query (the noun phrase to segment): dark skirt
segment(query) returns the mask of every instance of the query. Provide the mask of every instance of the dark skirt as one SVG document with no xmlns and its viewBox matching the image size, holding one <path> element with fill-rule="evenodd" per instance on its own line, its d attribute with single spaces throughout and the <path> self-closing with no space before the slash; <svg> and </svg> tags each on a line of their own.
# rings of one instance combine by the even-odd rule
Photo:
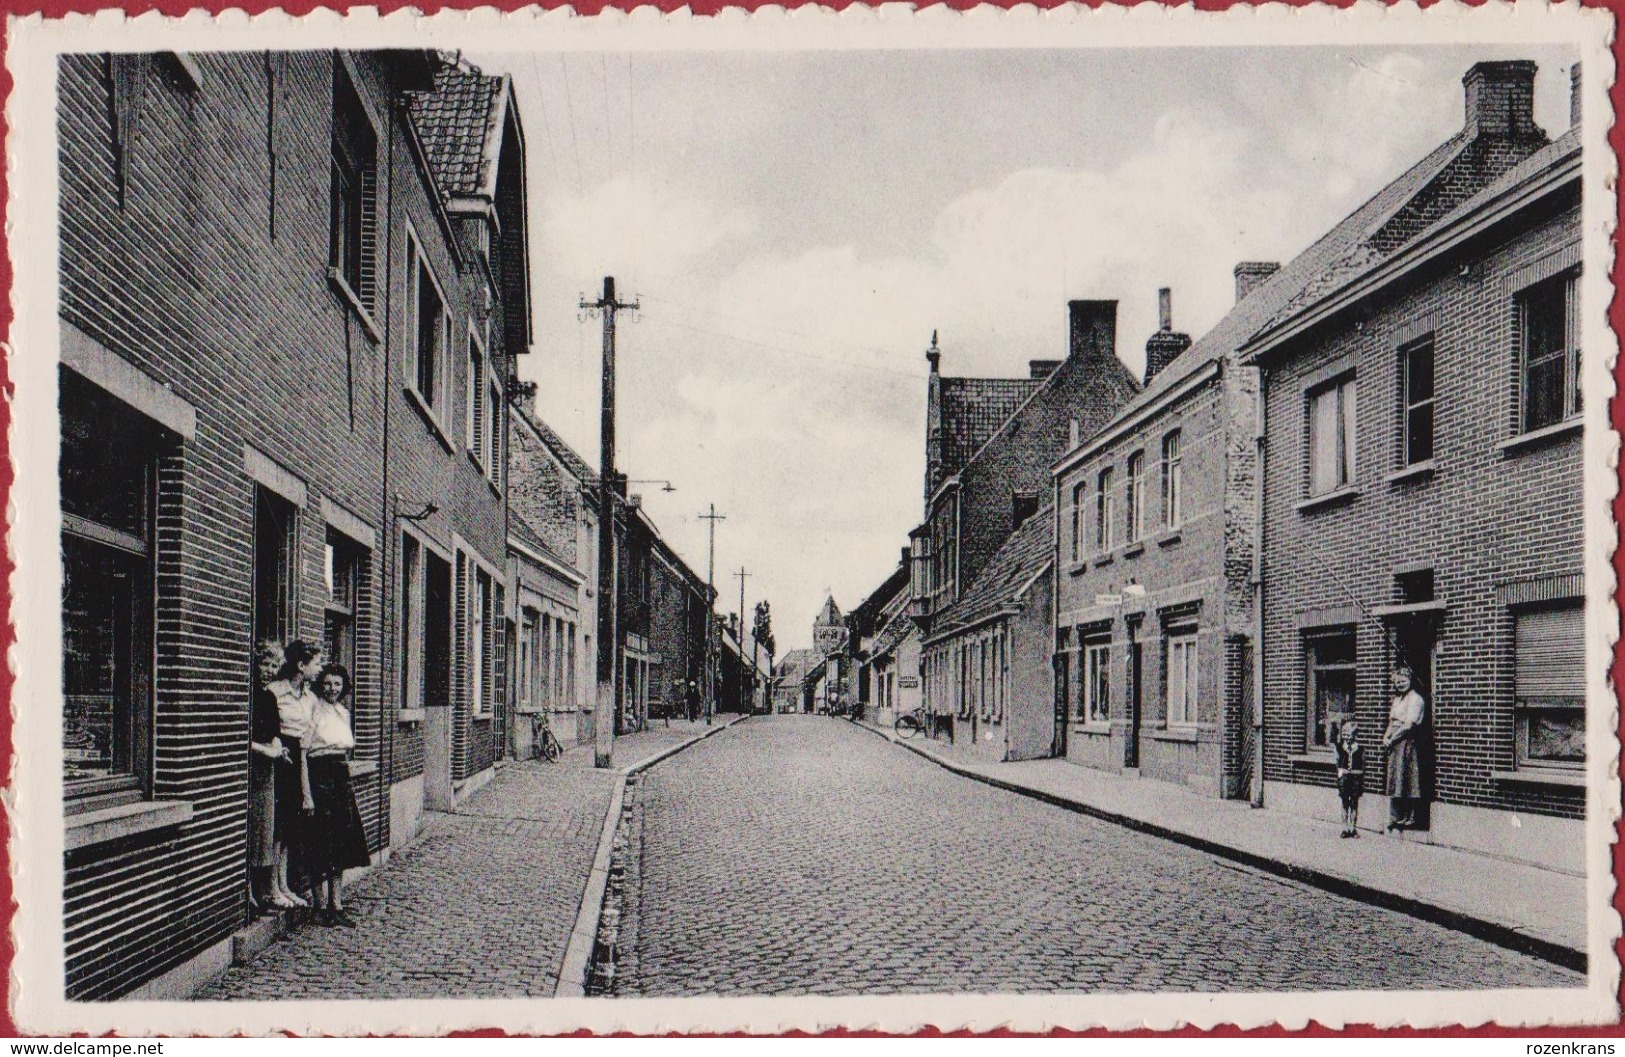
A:
<svg viewBox="0 0 1625 1057">
<path fill-rule="evenodd" d="M 299 739 L 281 735 L 281 742 L 288 753 L 288 759 L 275 760 L 275 835 L 278 842 L 285 845 L 297 844 L 303 816 L 303 800 L 299 775 L 299 770 L 302 748 Z"/>
<path fill-rule="evenodd" d="M 275 771 L 278 762 L 250 749 L 249 761 L 249 866 L 264 867 L 274 865 L 275 857 L 276 784 Z"/>
<path fill-rule="evenodd" d="M 302 843 L 307 869 L 314 874 L 340 873 L 345 869 L 368 866 L 370 862 L 363 825 L 351 786 L 348 763 L 344 755 L 323 755 L 309 759 L 309 775 L 315 810 L 308 822 Z"/>
<path fill-rule="evenodd" d="M 1393 743 L 1388 752 L 1387 767 L 1387 794 L 1393 798 L 1421 799 L 1422 794 L 1419 751 L 1412 736 L 1406 735 Z"/>
</svg>

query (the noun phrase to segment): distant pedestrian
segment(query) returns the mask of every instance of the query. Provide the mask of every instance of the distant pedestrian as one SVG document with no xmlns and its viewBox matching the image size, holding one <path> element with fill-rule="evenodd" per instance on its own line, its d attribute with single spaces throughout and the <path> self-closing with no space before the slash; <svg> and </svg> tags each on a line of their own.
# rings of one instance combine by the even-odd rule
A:
<svg viewBox="0 0 1625 1057">
<path fill-rule="evenodd" d="M 1335 745 L 1337 769 L 1337 787 L 1342 809 L 1342 838 L 1358 838 L 1358 812 L 1360 799 L 1364 791 L 1364 752 L 1359 740 L 1358 723 L 1351 718 L 1344 721 L 1339 729 Z"/>
<path fill-rule="evenodd" d="M 276 771 L 278 762 L 287 756 L 281 741 L 277 699 L 270 687 L 285 662 L 282 644 L 267 640 L 259 643 L 254 651 L 255 681 L 251 696 L 248 812 L 249 826 L 248 854 L 249 864 L 250 903 L 256 913 L 277 906 L 291 906 L 274 884 L 277 856 L 276 821 Z"/>
<path fill-rule="evenodd" d="M 1386 788 L 1391 803 L 1388 830 L 1402 830 L 1415 826 L 1418 807 L 1423 795 L 1421 779 L 1420 742 L 1426 717 L 1426 703 L 1414 687 L 1414 678 L 1409 668 L 1395 668 L 1392 677 L 1392 695 L 1389 722 L 1383 738 L 1383 746 L 1387 755 Z"/>
<path fill-rule="evenodd" d="M 365 832 L 350 780 L 349 757 L 355 746 L 350 709 L 345 705 L 353 687 L 350 674 L 342 665 L 332 664 L 324 668 L 316 680 L 317 695 L 306 754 L 313 808 L 304 844 L 309 870 L 315 884 L 318 921 L 324 925 L 355 926 L 342 901 L 343 871 L 370 865 Z"/>
</svg>

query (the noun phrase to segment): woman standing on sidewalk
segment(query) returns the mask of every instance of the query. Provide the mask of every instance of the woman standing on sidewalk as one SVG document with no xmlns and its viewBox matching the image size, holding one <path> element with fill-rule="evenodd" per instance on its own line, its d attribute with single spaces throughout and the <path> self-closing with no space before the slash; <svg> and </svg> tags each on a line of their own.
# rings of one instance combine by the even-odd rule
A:
<svg viewBox="0 0 1625 1057">
<path fill-rule="evenodd" d="M 320 648 L 300 640 L 292 640 L 284 649 L 285 658 L 280 678 L 267 687 L 276 697 L 281 742 L 286 754 L 278 763 L 275 780 L 275 807 L 277 851 L 273 888 L 289 906 L 306 907 L 309 903 L 292 890 L 289 882 L 290 860 L 300 852 L 306 817 L 313 807 L 303 746 L 310 733 L 315 700 L 309 685 L 322 668 L 324 656 Z"/>
<path fill-rule="evenodd" d="M 314 807 L 306 843 L 310 872 L 316 886 L 317 915 L 321 924 L 356 927 L 342 903 L 342 880 L 345 869 L 368 866 L 370 862 L 363 825 L 350 781 L 349 756 L 355 745 L 350 712 L 345 703 L 352 689 L 351 675 L 342 665 L 332 664 L 323 669 L 316 681 L 316 700 L 306 756 Z"/>
<path fill-rule="evenodd" d="M 1406 667 L 1395 668 L 1392 677 L 1393 694 L 1389 722 L 1383 738 L 1383 746 L 1387 754 L 1386 790 L 1390 798 L 1391 819 L 1387 830 L 1406 829 L 1415 825 L 1417 807 L 1422 795 L 1419 740 L 1426 713 L 1425 702 L 1413 687 L 1413 675 Z"/>
</svg>

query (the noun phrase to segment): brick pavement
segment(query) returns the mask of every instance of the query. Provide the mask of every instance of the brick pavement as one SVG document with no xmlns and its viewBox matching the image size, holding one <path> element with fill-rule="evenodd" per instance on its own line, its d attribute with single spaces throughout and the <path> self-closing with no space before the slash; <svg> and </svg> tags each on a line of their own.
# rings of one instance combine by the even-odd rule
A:
<svg viewBox="0 0 1625 1057">
<path fill-rule="evenodd" d="M 645 773 L 636 793 L 631 831 L 638 850 L 630 876 L 617 993 L 627 995 L 1306 990 L 1582 986 L 1580 975 L 1431 924 L 1229 862 L 1181 845 L 963 779 L 840 720 L 807 716 L 766 716 L 706 741 Z"/>
<path fill-rule="evenodd" d="M 245 966 L 235 967 L 197 998 L 266 1000 L 455 997 L 552 997 L 617 775 L 594 769 L 590 748 L 570 749 L 557 766 L 531 760 L 504 766 L 490 783 L 451 814 L 430 814 L 421 835 L 386 864 L 350 886 L 346 901 L 360 925 L 355 929 L 303 926 Z M 706 724 L 672 723 L 617 740 L 613 763 L 622 769 L 706 731 Z"/>
</svg>

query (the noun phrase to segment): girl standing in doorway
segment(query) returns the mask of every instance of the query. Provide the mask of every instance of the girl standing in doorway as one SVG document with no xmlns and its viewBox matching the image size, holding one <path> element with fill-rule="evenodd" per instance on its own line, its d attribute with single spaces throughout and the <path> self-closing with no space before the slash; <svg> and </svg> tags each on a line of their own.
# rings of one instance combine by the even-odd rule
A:
<svg viewBox="0 0 1625 1057">
<path fill-rule="evenodd" d="M 309 867 L 315 886 L 318 920 L 327 925 L 356 926 L 342 903 L 342 882 L 344 870 L 370 865 L 364 829 L 350 781 L 349 756 L 355 744 L 347 700 L 353 687 L 349 672 L 342 666 L 334 664 L 323 669 L 316 681 L 317 697 L 306 755 L 314 806 L 308 838 Z"/>
<path fill-rule="evenodd" d="M 315 697 L 309 686 L 323 668 L 324 654 L 320 648 L 301 640 L 292 640 L 284 649 L 285 658 L 280 677 L 268 687 L 276 697 L 281 741 L 286 754 L 277 766 L 275 795 L 277 852 L 273 882 L 274 890 L 288 906 L 306 907 L 310 904 L 292 889 L 289 882 L 290 860 L 301 852 L 307 816 L 314 807 L 304 751 L 313 719 Z"/>
</svg>

